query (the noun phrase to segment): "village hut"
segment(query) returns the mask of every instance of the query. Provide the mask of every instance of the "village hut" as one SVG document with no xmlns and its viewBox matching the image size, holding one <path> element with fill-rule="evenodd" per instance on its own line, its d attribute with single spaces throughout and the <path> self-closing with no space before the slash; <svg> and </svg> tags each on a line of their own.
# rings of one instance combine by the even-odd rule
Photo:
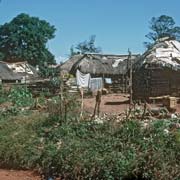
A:
<svg viewBox="0 0 180 180">
<path fill-rule="evenodd" d="M 75 76 L 77 70 L 85 74 L 89 73 L 93 79 L 94 78 L 101 77 L 109 88 L 114 91 L 123 91 L 127 90 L 128 79 L 129 63 L 129 59 L 128 55 L 118 55 L 98 54 L 86 54 L 82 55 L 76 55 L 72 57 L 60 67 L 61 71 L 67 71 L 71 74 Z M 136 62 L 138 55 L 132 55 L 131 58 L 132 63 Z M 109 84 L 105 81 L 110 78 Z"/>
<path fill-rule="evenodd" d="M 38 73 L 34 67 L 30 65 L 26 62 L 6 63 L 8 62 L 6 62 L 0 61 L 0 81 L 3 83 L 13 83 L 22 82 L 22 83 L 26 81 L 27 82 L 31 81 L 39 77 L 38 74 Z"/>
<path fill-rule="evenodd" d="M 66 61 L 59 65 L 61 66 L 58 67 L 61 74 L 62 75 L 69 74 L 73 65 L 79 60 L 82 58 L 83 58 L 84 55 L 80 54 L 76 55 L 74 55 L 71 57 Z"/>
<path fill-rule="evenodd" d="M 163 95 L 179 96 L 180 94 L 180 42 L 167 38 L 162 38 L 157 41 L 153 46 L 144 53 L 138 62 L 134 65 L 133 86 L 133 92 L 134 98 L 146 99 L 150 97 L 165 96 Z"/>
</svg>

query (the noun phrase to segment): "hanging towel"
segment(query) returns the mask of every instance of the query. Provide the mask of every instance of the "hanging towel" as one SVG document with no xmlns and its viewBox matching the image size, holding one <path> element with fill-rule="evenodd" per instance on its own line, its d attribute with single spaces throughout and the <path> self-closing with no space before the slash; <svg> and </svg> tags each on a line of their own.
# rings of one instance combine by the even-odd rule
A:
<svg viewBox="0 0 180 180">
<path fill-rule="evenodd" d="M 91 90 L 92 91 L 96 91 L 103 88 L 103 82 L 102 78 L 92 78 L 90 79 L 90 83 L 89 87 Z"/>
<path fill-rule="evenodd" d="M 78 70 L 76 71 L 76 75 L 77 85 L 80 87 L 88 87 L 89 85 L 90 78 L 90 74 L 88 73 L 89 74 L 84 74 Z"/>
<path fill-rule="evenodd" d="M 110 78 L 105 78 L 105 83 L 108 84 L 112 84 L 112 79 Z"/>
</svg>

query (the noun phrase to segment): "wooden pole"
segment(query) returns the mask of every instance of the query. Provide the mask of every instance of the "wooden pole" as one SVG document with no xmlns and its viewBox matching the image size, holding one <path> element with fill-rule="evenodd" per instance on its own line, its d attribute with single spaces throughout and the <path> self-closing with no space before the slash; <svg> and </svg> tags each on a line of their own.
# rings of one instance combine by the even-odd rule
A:
<svg viewBox="0 0 180 180">
<path fill-rule="evenodd" d="M 60 113 L 59 111 L 61 117 L 63 114 L 63 79 L 61 76 L 60 85 Z"/>
<path fill-rule="evenodd" d="M 96 110 L 97 110 L 97 114 L 99 118 L 100 112 L 100 106 L 101 102 L 102 90 L 98 90 L 97 93 L 96 97 L 96 101 L 95 105 L 94 112 L 91 118 L 94 118 L 96 114 Z"/>
<path fill-rule="evenodd" d="M 27 74 L 27 62 L 25 60 L 25 92 L 27 92 L 27 78 L 26 80 L 27 76 L 26 78 Z"/>
<path fill-rule="evenodd" d="M 131 52 L 128 48 L 128 54 L 129 54 L 128 58 L 129 64 L 130 68 L 129 66 L 130 70 L 130 74 L 129 81 L 130 95 L 130 106 L 133 102 L 133 98 L 132 97 L 133 93 L 132 88 L 132 63 L 131 56 Z"/>
<path fill-rule="evenodd" d="M 83 88 L 80 88 L 81 100 L 81 109 L 80 118 L 82 119 L 83 118 L 84 104 L 84 92 Z"/>
</svg>

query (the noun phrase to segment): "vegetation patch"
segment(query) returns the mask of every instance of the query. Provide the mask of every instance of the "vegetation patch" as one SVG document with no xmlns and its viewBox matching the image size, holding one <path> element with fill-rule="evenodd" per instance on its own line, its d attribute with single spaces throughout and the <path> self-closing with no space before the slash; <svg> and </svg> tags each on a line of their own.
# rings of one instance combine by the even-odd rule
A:
<svg viewBox="0 0 180 180">
<path fill-rule="evenodd" d="M 171 120 L 159 120 L 151 123 L 145 130 L 140 122 L 133 120 L 127 121 L 120 124 L 110 120 L 103 123 L 88 120 L 79 122 L 76 115 L 67 116 L 66 123 L 61 116 L 47 116 L 47 114 L 35 114 L 5 118 L 1 118 L 0 123 L 0 167 L 27 169 L 31 168 L 36 169 L 43 173 L 45 177 L 59 176 L 63 179 L 147 179 L 178 179 L 180 175 L 179 171 L 180 167 L 179 156 L 180 158 L 180 130 L 172 126 L 180 121 L 175 122 Z"/>
<path fill-rule="evenodd" d="M 159 120 L 155 120 L 147 122 L 132 119 L 120 121 L 115 117 L 111 118 L 107 116 L 103 118 L 94 120 L 86 118 L 80 120 L 80 106 L 75 96 L 71 96 L 68 92 L 63 92 L 58 96 L 53 98 L 47 102 L 43 94 L 39 98 L 39 104 L 42 106 L 46 104 L 46 108 L 42 112 L 37 111 L 25 110 L 22 113 L 22 107 L 31 106 L 32 95 L 26 89 L 20 88 L 13 88 L 7 97 L 9 102 L 15 105 L 7 108 L 0 116 L 0 167 L 4 168 L 23 169 L 36 169 L 41 173 L 45 179 L 52 177 L 60 177 L 60 179 L 139 179 L 173 179 L 178 180 L 180 177 L 180 160 L 180 119 Z"/>
</svg>

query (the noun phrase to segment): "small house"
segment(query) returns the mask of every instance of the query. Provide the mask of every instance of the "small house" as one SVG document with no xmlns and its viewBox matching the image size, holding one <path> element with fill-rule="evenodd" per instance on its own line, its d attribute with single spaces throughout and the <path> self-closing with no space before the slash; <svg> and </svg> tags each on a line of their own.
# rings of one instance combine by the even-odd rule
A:
<svg viewBox="0 0 180 180">
<path fill-rule="evenodd" d="M 0 79 L 1 83 L 23 83 L 27 82 L 32 81 L 37 78 L 39 77 L 38 74 L 38 73 L 34 67 L 30 65 L 26 62 L 6 63 L 8 62 L 6 62 L 0 61 Z"/>
<path fill-rule="evenodd" d="M 93 78 L 102 77 L 104 81 L 105 87 L 109 88 L 113 91 L 127 91 L 128 89 L 128 74 L 130 66 L 129 67 L 129 62 L 130 60 L 128 55 L 120 55 L 100 54 L 80 54 L 72 57 L 68 60 L 60 67 L 60 71 L 63 72 L 67 72 L 71 74 L 75 75 L 77 70 L 85 74 L 90 73 L 91 77 Z M 131 58 L 131 62 L 134 63 L 136 62 L 138 56 L 140 55 L 132 55 Z"/>
<path fill-rule="evenodd" d="M 134 98 L 146 99 L 150 97 L 162 96 L 164 95 L 179 96 L 180 94 L 180 42 L 166 38 L 162 38 L 164 39 L 159 39 L 150 49 L 145 52 L 139 60 L 134 66 L 133 83 L 133 92 Z"/>
</svg>

